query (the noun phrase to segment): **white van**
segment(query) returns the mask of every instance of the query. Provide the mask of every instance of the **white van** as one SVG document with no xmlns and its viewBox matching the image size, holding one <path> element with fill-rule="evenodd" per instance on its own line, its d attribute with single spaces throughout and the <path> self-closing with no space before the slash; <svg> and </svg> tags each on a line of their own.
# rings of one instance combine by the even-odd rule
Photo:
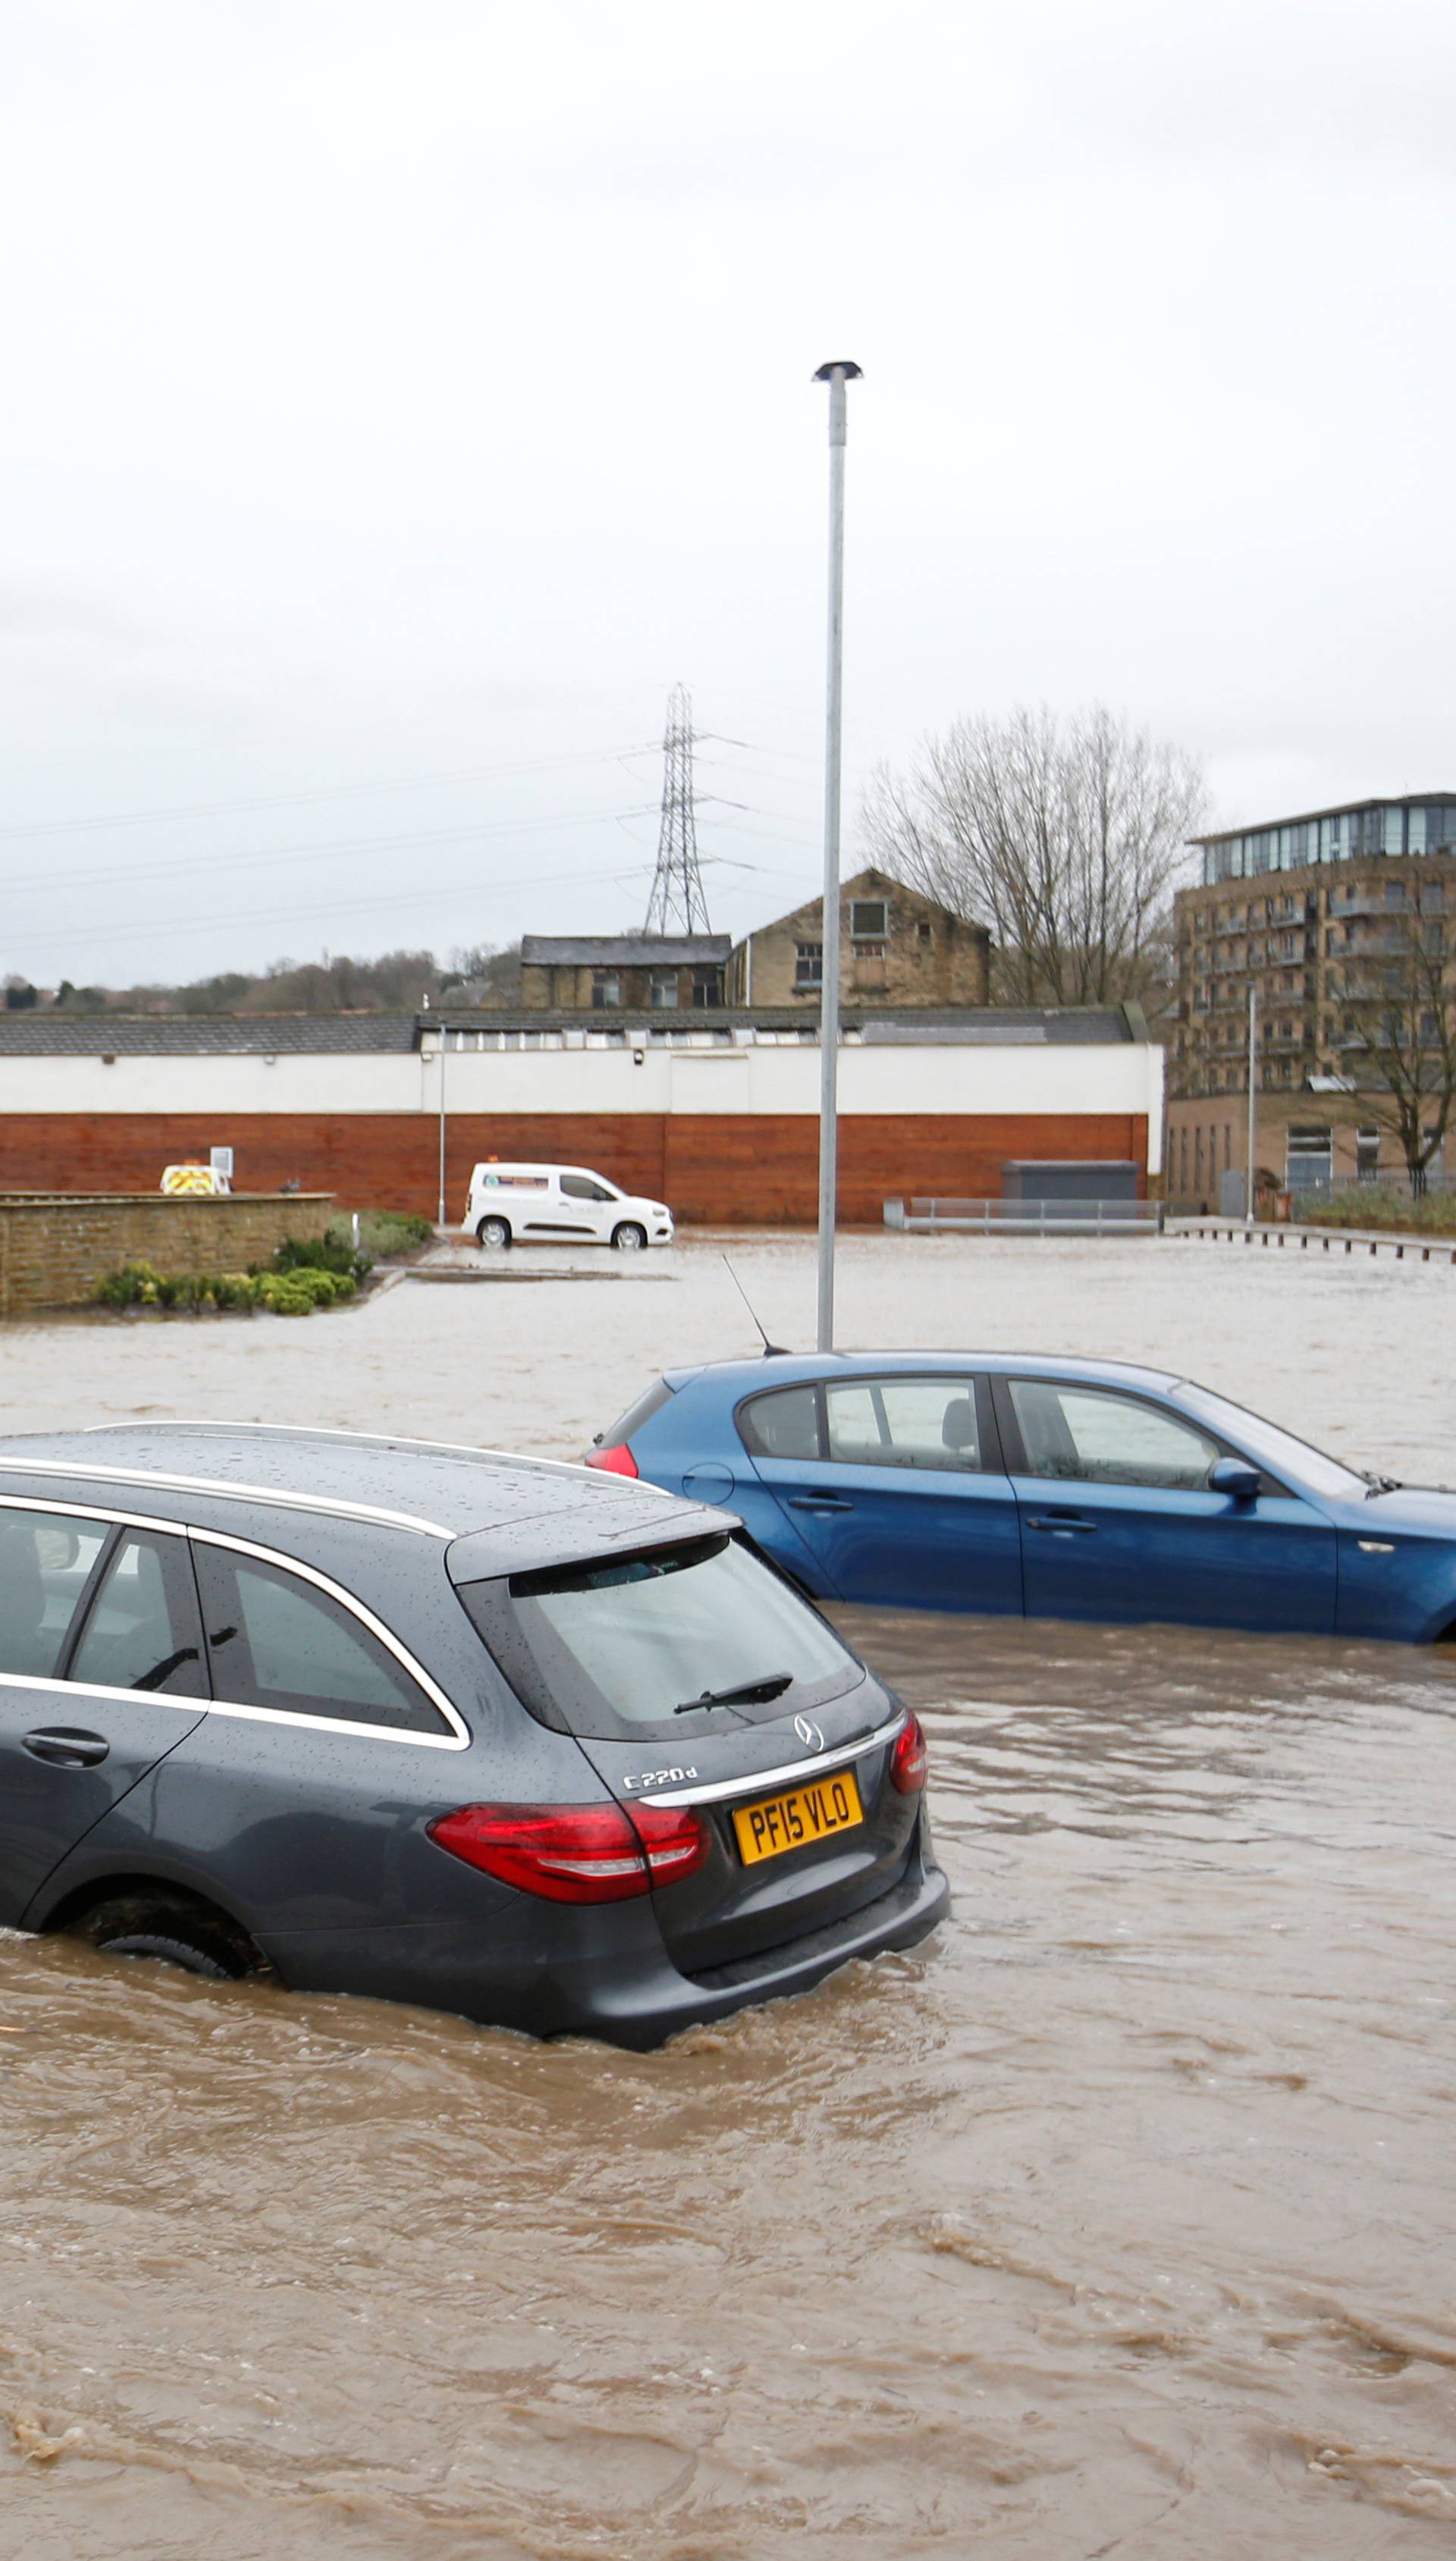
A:
<svg viewBox="0 0 1456 2561">
<path fill-rule="evenodd" d="M 598 1173 L 579 1167 L 488 1161 L 474 1167 L 463 1230 L 474 1235 L 482 1249 L 506 1249 L 516 1242 L 553 1242 L 604 1244 L 626 1252 L 674 1240 L 673 1215 L 665 1205 L 625 1193 Z"/>
</svg>

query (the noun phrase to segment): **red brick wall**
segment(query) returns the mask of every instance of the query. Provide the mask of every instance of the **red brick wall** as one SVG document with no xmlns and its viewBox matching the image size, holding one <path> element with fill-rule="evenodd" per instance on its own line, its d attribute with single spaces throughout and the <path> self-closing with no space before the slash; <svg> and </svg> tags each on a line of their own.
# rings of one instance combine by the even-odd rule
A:
<svg viewBox="0 0 1456 2561">
<path fill-rule="evenodd" d="M 0 1114 L 0 1190 L 142 1192 L 156 1189 L 164 1163 L 207 1154 L 212 1143 L 233 1144 L 237 1189 L 263 1193 L 295 1180 L 305 1191 L 331 1191 L 342 1209 L 373 1207 L 434 1213 L 437 1195 L 438 1123 L 426 1114 L 228 1114 L 225 1121 L 187 1114 Z M 453 1117 L 448 1124 L 447 1205 L 451 1220 L 461 1218 L 471 1166 L 485 1156 L 571 1162 L 597 1169 L 624 1187 L 665 1200 L 686 1221 L 716 1224 L 813 1224 L 817 1206 L 817 1122 L 812 1115 L 545 1114 Z M 840 1121 L 840 1208 L 845 1223 L 880 1224 L 884 1198 L 903 1195 L 1000 1196 L 1002 1164 L 1011 1159 L 1129 1159 L 1146 1166 L 1148 1123 L 1142 1114 L 947 1115 L 850 1115 Z"/>
</svg>

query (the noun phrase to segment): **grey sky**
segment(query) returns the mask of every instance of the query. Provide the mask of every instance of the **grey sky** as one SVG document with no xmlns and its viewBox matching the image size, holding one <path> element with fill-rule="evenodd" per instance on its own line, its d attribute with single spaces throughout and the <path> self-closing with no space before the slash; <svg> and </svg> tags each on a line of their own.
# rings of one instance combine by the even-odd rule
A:
<svg viewBox="0 0 1456 2561">
<path fill-rule="evenodd" d="M 714 924 L 736 931 L 812 892 L 818 856 L 826 452 L 820 360 L 849 354 L 867 373 L 851 394 L 848 782 L 962 711 L 1105 700 L 1204 758 L 1221 823 L 1373 792 L 1456 786 L 1450 672 L 1452 336 L 1448 315 L 1456 126 L 1456 14 L 1438 0 L 14 0 L 0 27 L 6 536 L 0 562 L 5 969 L 118 982 L 409 942 L 450 945 L 638 919 L 653 853 L 663 698 L 683 678 L 704 731 L 702 831 Z"/>
</svg>

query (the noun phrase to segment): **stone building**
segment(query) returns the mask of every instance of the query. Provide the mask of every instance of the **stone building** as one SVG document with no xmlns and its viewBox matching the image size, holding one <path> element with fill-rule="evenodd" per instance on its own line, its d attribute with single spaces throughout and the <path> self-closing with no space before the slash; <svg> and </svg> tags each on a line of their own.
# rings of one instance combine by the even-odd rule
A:
<svg viewBox="0 0 1456 2561">
<path fill-rule="evenodd" d="M 841 998 L 847 1003 L 894 1008 L 984 1006 L 989 1002 L 990 934 L 878 870 L 866 869 L 841 886 Z M 818 898 L 750 934 L 733 949 L 728 968 L 727 991 L 729 1005 L 816 1005 L 823 984 L 823 900 Z"/>
<path fill-rule="evenodd" d="M 1217 1208 L 1235 1207 L 1247 1163 L 1248 989 L 1257 990 L 1256 1165 L 1292 1192 L 1405 1178 L 1401 1149 L 1372 1113 L 1366 1024 L 1382 968 L 1406 946 L 1415 918 L 1423 935 L 1444 935 L 1442 916 L 1456 917 L 1456 793 L 1368 801 L 1200 838 L 1204 879 L 1174 901 L 1178 1004 L 1170 1058 L 1166 1182 L 1169 1196 Z M 1439 1155 L 1429 1169 L 1433 1183 L 1443 1174 Z"/>
<path fill-rule="evenodd" d="M 615 937 L 524 936 L 521 959 L 521 1002 L 532 1009 L 587 1012 L 632 1009 L 679 1011 L 721 1007 L 725 1000 L 725 973 L 732 946 L 728 935 L 654 936 L 637 934 Z"/>
</svg>

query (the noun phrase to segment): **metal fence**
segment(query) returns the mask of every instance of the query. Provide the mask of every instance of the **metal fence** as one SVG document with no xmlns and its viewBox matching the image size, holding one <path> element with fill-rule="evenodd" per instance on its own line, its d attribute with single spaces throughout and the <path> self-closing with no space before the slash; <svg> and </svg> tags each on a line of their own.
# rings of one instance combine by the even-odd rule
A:
<svg viewBox="0 0 1456 2561">
<path fill-rule="evenodd" d="M 1054 1235 L 1101 1236 L 1153 1235 L 1160 1232 L 1162 1221 L 1159 1204 L 1134 1198 L 1053 1200 L 915 1198 L 884 1201 L 884 1222 L 888 1228 L 916 1233 L 953 1232 L 1045 1236 Z"/>
</svg>

